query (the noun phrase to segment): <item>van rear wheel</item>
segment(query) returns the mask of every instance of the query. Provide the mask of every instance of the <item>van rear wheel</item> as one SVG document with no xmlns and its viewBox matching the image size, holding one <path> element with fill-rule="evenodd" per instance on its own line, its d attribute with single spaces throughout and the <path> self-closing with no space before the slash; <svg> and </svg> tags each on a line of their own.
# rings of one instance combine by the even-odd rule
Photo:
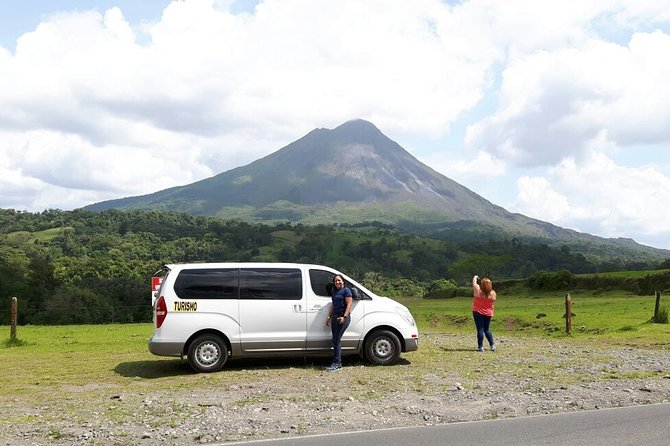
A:
<svg viewBox="0 0 670 446">
<path fill-rule="evenodd" d="M 374 365 L 391 365 L 396 363 L 400 357 L 401 345 L 399 339 L 393 332 L 386 330 L 378 330 L 371 334 L 366 341 L 365 346 L 365 356 L 368 362 Z"/>
<path fill-rule="evenodd" d="M 227 361 L 228 357 L 228 351 L 226 343 L 219 336 L 207 334 L 197 337 L 190 345 L 188 351 L 188 360 L 191 367 L 198 372 L 215 372 L 221 370 Z"/>
</svg>

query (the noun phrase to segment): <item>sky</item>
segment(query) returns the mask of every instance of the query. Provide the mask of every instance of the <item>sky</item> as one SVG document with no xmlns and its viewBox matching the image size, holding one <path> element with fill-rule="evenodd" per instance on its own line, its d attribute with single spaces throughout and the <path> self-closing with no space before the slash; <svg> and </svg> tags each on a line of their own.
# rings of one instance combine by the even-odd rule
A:
<svg viewBox="0 0 670 446">
<path fill-rule="evenodd" d="M 334 128 L 351 119 L 367 119 L 423 163 L 508 210 L 582 232 L 610 238 L 622 237 L 659 248 L 670 249 L 670 0 L 381 0 L 3 0 L 0 4 L 0 208 L 37 212 L 47 209 L 71 210 L 104 200 L 145 194 L 200 180 L 248 163 L 282 148 L 316 128 Z"/>
</svg>

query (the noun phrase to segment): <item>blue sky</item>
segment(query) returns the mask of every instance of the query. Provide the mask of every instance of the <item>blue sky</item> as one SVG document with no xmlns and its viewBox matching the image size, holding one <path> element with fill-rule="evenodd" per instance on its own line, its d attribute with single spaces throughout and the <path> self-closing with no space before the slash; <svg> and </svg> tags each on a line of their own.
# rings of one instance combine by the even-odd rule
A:
<svg viewBox="0 0 670 446">
<path fill-rule="evenodd" d="M 506 209 L 576 230 L 606 237 L 626 237 L 655 247 L 670 248 L 670 85 L 670 10 L 667 0 L 589 2 L 585 1 L 479 0 L 448 2 L 437 0 L 391 0 L 380 2 L 310 0 L 164 1 L 9 0 L 0 3 L 0 198 L 0 207 L 34 211 L 50 208 L 72 209 L 103 200 L 141 194 L 196 181 L 247 163 L 271 153 L 318 127 L 332 128 L 354 117 L 369 120 L 421 161 Z"/>
</svg>

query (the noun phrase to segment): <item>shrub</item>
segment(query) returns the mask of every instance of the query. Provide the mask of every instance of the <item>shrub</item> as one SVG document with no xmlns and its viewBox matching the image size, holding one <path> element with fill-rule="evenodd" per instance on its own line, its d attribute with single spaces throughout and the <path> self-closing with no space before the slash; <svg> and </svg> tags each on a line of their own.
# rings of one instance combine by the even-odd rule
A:
<svg viewBox="0 0 670 446">
<path fill-rule="evenodd" d="M 45 309 L 36 316 L 36 320 L 40 323 L 45 324 L 52 324 L 61 325 L 90 323 L 94 324 L 104 323 L 114 320 L 114 308 L 112 304 L 99 295 L 88 289 L 76 287 L 71 285 L 59 288 L 45 305 Z"/>
<path fill-rule="evenodd" d="M 411 279 L 406 279 L 403 278 L 395 280 L 392 284 L 392 290 L 389 290 L 389 294 L 391 297 L 404 296 L 421 296 L 424 294 L 424 290 L 423 286 L 419 283 Z"/>
<path fill-rule="evenodd" d="M 655 323 L 660 323 L 667 324 L 669 320 L 669 312 L 667 307 L 662 307 L 661 309 L 660 307 L 658 314 L 653 316 L 652 318 L 652 322 Z"/>
<path fill-rule="evenodd" d="M 452 289 L 457 287 L 457 283 L 452 279 L 439 279 L 430 283 L 428 288 L 428 292 L 431 292 L 439 290 Z"/>
<path fill-rule="evenodd" d="M 471 287 L 454 287 L 450 288 L 442 289 L 437 289 L 429 292 L 424 295 L 424 298 L 429 299 L 441 299 L 452 298 L 458 296 L 467 297 L 472 296 L 473 291 Z"/>
<path fill-rule="evenodd" d="M 28 344 L 27 343 L 27 342 L 18 338 L 10 338 L 4 341 L 4 346 L 7 348 L 16 347 L 20 347 Z"/>
<path fill-rule="evenodd" d="M 573 274 L 566 270 L 562 270 L 557 272 L 547 272 L 545 271 L 539 272 L 528 278 L 528 285 L 533 289 L 549 291 L 566 290 L 571 287 L 573 280 Z"/>
</svg>

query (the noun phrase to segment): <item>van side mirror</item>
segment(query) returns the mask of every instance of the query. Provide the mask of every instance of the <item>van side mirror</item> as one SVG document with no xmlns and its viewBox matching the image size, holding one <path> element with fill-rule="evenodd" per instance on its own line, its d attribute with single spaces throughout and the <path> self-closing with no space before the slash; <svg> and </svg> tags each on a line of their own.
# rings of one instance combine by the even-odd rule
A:
<svg viewBox="0 0 670 446">
<path fill-rule="evenodd" d="M 360 291 L 357 288 L 353 287 L 351 288 L 352 298 L 354 300 L 361 300 L 362 298 Z"/>
</svg>

